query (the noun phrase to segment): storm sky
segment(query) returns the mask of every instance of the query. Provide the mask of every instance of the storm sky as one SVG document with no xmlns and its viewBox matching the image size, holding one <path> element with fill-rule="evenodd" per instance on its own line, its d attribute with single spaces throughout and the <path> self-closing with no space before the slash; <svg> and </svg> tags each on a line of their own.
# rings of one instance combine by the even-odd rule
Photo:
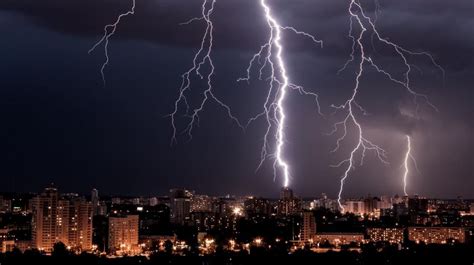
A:
<svg viewBox="0 0 474 265">
<path fill-rule="evenodd" d="M 251 125 L 245 133 L 227 118 L 225 111 L 213 102 L 206 106 L 191 141 L 184 135 L 179 136 L 177 145 L 170 146 L 171 126 L 167 114 L 172 112 L 183 72 L 190 67 L 205 26 L 203 21 L 184 26 L 178 24 L 200 14 L 201 0 L 137 0 L 136 14 L 123 19 L 110 43 L 110 64 L 105 70 L 107 85 L 103 87 L 99 70 L 105 56 L 101 47 L 90 55 L 86 52 L 102 36 L 103 28 L 131 6 L 130 0 L 1 0 L 0 5 L 0 110 L 1 115 L 0 146 L 0 191 L 38 191 L 50 182 L 56 183 L 62 191 L 87 192 L 94 187 L 107 194 L 159 195 L 174 187 L 185 187 L 207 194 L 253 194 L 276 197 L 282 184 L 278 177 L 274 182 L 271 160 L 257 171 L 265 126 L 263 119 Z M 428 96 L 439 112 L 420 101 L 419 111 L 404 88 L 389 81 L 367 66 L 356 101 L 366 109 L 369 115 L 358 115 L 368 138 L 387 150 L 389 166 L 380 162 L 369 151 L 363 166 L 357 166 L 346 183 L 344 197 L 356 197 L 368 194 L 402 194 L 403 154 L 406 146 L 405 135 L 412 136 L 413 152 L 420 169 L 409 176 L 408 193 L 435 197 L 474 197 L 474 93 L 474 5 L 472 0 L 425 0 L 397 1 L 381 0 L 376 23 L 383 36 L 413 51 L 429 51 L 446 72 L 445 76 L 424 56 L 409 56 L 413 69 L 411 77 L 413 89 Z M 281 24 L 295 27 L 312 34 L 325 41 L 322 49 L 306 39 L 284 31 L 285 57 L 291 81 L 319 94 L 323 117 L 317 114 L 313 100 L 291 91 L 285 104 L 288 113 L 285 157 L 291 163 L 291 186 L 299 196 L 317 196 L 323 192 L 336 197 L 343 169 L 329 167 L 347 157 L 355 142 L 353 129 L 337 153 L 331 153 L 338 135 L 328 136 L 333 124 L 343 118 L 342 113 L 334 114 L 331 105 L 343 104 L 352 93 L 357 65 L 353 64 L 338 75 L 350 52 L 348 1 L 316 0 L 268 0 Z M 235 82 L 245 74 L 248 62 L 269 36 L 258 0 L 217 0 L 213 17 L 215 28 L 213 57 L 216 68 L 213 82 L 216 95 L 231 107 L 237 117 L 244 120 L 261 111 L 267 86 L 263 81 Z M 401 77 L 405 70 L 403 63 L 391 50 L 377 42 L 366 42 L 369 53 L 384 68 Z M 204 87 L 196 78 L 190 103 L 197 104 Z M 375 2 L 363 0 L 362 4 L 371 17 L 375 16 Z M 187 121 L 181 115 L 180 126 Z"/>
</svg>

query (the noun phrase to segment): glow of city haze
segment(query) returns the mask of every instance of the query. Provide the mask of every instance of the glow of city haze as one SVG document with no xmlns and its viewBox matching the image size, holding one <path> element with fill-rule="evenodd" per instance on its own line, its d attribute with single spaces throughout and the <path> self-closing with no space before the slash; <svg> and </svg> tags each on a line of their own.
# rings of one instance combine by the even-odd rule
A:
<svg viewBox="0 0 474 265">
<path fill-rule="evenodd" d="M 104 72 L 106 67 L 109 63 L 109 52 L 108 48 L 109 44 L 109 40 L 115 33 L 119 24 L 124 17 L 135 14 L 135 10 L 136 4 L 135 0 L 130 0 L 132 1 L 132 5 L 130 9 L 124 13 L 121 13 L 117 18 L 114 23 L 106 25 L 104 28 L 104 33 L 102 37 L 99 41 L 94 44 L 88 52 L 90 55 L 99 45 L 103 44 L 104 50 L 105 61 L 103 63 L 100 70 L 102 79 L 104 86 L 106 85 L 105 73 Z"/>
<path fill-rule="evenodd" d="M 367 111 L 355 101 L 360 87 L 360 80 L 364 73 L 364 66 L 366 63 L 384 76 L 389 80 L 404 87 L 412 97 L 418 112 L 418 99 L 423 99 L 423 101 L 437 111 L 437 108 L 429 101 L 427 96 L 419 93 L 412 89 L 410 82 L 410 75 L 412 67 L 408 61 L 407 55 L 420 55 L 427 56 L 435 67 L 441 71 L 444 78 L 444 70 L 434 59 L 428 52 L 414 52 L 404 48 L 382 36 L 376 27 L 375 23 L 370 17 L 366 15 L 362 6 L 357 0 L 349 0 L 348 13 L 350 18 L 349 31 L 348 37 L 352 40 L 352 51 L 349 58 L 339 72 L 340 73 L 345 70 L 348 65 L 356 60 L 356 51 L 359 50 L 358 63 L 354 87 L 350 98 L 341 105 L 332 105 L 338 111 L 343 110 L 347 113 L 342 121 L 335 123 L 334 127 L 330 134 L 336 134 L 342 127 L 342 132 L 341 137 L 337 138 L 336 145 L 332 152 L 336 152 L 340 147 L 341 141 L 345 139 L 347 135 L 347 127 L 350 125 L 354 126 L 357 132 L 357 144 L 352 148 L 348 157 L 334 166 L 337 167 L 344 167 L 344 172 L 340 179 L 340 188 L 338 194 L 338 204 L 343 213 L 345 210 L 341 200 L 345 182 L 350 175 L 350 172 L 355 168 L 356 158 L 359 154 L 361 166 L 362 165 L 367 151 L 373 151 L 381 162 L 388 164 L 386 160 L 386 151 L 366 138 L 365 134 L 356 114 L 356 110 L 365 115 Z M 397 79 L 390 73 L 377 64 L 371 57 L 366 55 L 364 40 L 365 33 L 370 30 L 372 33 L 373 39 L 393 49 L 400 59 L 406 68 L 402 79 Z M 354 33 L 354 22 L 359 26 L 360 30 L 357 36 Z M 376 13 L 380 11 L 376 8 Z"/>
</svg>

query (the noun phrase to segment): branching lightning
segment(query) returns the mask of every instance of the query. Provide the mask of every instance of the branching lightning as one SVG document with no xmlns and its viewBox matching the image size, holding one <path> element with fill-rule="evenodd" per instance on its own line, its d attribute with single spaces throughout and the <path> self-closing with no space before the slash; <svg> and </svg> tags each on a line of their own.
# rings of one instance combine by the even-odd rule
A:
<svg viewBox="0 0 474 265">
<path fill-rule="evenodd" d="M 282 31 L 289 31 L 308 38 L 315 43 L 322 46 L 322 41 L 318 40 L 312 35 L 288 26 L 282 26 L 272 15 L 271 10 L 265 0 L 260 0 L 260 4 L 263 10 L 264 17 L 270 32 L 268 40 L 252 58 L 249 63 L 246 76 L 237 80 L 250 82 L 253 65 L 264 59 L 259 69 L 259 77 L 261 81 L 265 71 L 268 67 L 270 73 L 267 79 L 269 83 L 269 89 L 263 107 L 263 111 L 252 118 L 243 126 L 237 118 L 233 115 L 229 106 L 225 104 L 214 95 L 211 78 L 214 73 L 214 66 L 211 56 L 213 41 L 213 23 L 211 18 L 216 0 L 204 0 L 202 7 L 202 15 L 191 19 L 181 24 L 186 25 L 198 21 L 204 21 L 207 26 L 202 39 L 200 48 L 194 57 L 192 67 L 182 75 L 182 82 L 179 90 L 179 94 L 174 106 L 174 111 L 170 114 L 173 131 L 171 143 L 177 142 L 177 135 L 176 116 L 180 110 L 180 106 L 184 104 L 186 115 L 190 120 L 185 130 L 191 140 L 192 130 L 196 123 L 199 123 L 199 115 L 208 100 L 212 99 L 225 109 L 229 117 L 240 127 L 244 129 L 257 119 L 264 117 L 268 125 L 264 138 L 264 142 L 261 153 L 260 167 L 267 158 L 271 156 L 275 158 L 274 167 L 274 176 L 277 176 L 277 168 L 281 169 L 285 188 L 289 185 L 290 178 L 289 165 L 283 156 L 285 137 L 285 127 L 286 115 L 284 105 L 288 89 L 295 90 L 302 94 L 314 97 L 320 114 L 318 95 L 290 82 L 287 73 L 285 61 L 283 57 L 284 49 L 282 42 Z M 207 88 L 204 92 L 204 97 L 199 107 L 191 111 L 185 94 L 190 91 L 192 74 L 207 79 Z M 269 137 L 275 126 L 275 152 L 270 156 Z M 201 72 L 201 68 L 205 65 L 209 66 L 210 72 L 204 76 Z"/>
<path fill-rule="evenodd" d="M 246 70 L 246 76 L 238 79 L 237 81 L 245 81 L 249 82 L 251 78 L 250 74 L 257 61 L 260 65 L 258 78 L 261 80 L 266 68 L 269 68 L 269 76 L 264 80 L 269 80 L 269 89 L 263 107 L 263 111 L 250 119 L 246 126 L 261 117 L 265 118 L 267 125 L 264 137 L 264 142 L 261 151 L 261 160 L 258 169 L 263 164 L 268 157 L 274 157 L 274 179 L 277 175 L 277 168 L 280 168 L 283 179 L 283 186 L 288 188 L 290 180 L 290 165 L 283 155 L 285 140 L 285 123 L 287 118 L 284 105 L 287 95 L 289 89 L 295 90 L 304 95 L 314 97 L 319 113 L 321 113 L 319 108 L 318 95 L 312 92 L 307 91 L 303 87 L 290 82 L 290 79 L 287 73 L 287 67 L 283 55 L 285 49 L 282 40 L 282 31 L 286 30 L 308 38 L 313 42 L 322 47 L 323 42 L 317 39 L 312 35 L 288 26 L 282 26 L 273 15 L 270 7 L 265 0 L 259 0 L 264 13 L 264 17 L 270 32 L 267 42 L 262 45 L 257 53 L 253 55 Z M 274 130 L 275 150 L 271 155 L 269 139 L 273 129 Z"/>
<path fill-rule="evenodd" d="M 199 114 L 204 108 L 208 100 L 212 99 L 219 105 L 225 109 L 229 117 L 242 129 L 244 129 L 240 122 L 232 113 L 230 107 L 217 98 L 213 92 L 212 79 L 215 68 L 211 56 L 213 45 L 213 34 L 214 26 L 211 17 L 213 13 L 216 0 L 204 0 L 202 4 L 201 17 L 195 17 L 181 24 L 186 25 L 196 21 L 204 21 L 206 24 L 206 28 L 202 38 L 199 50 L 195 53 L 192 66 L 187 71 L 182 74 L 182 81 L 179 90 L 179 94 L 174 104 L 174 109 L 170 115 L 173 132 L 172 135 L 171 144 L 176 143 L 177 141 L 177 135 L 176 116 L 180 109 L 181 103 L 186 107 L 185 116 L 189 118 L 189 122 L 185 129 L 185 131 L 192 140 L 192 130 L 199 122 Z M 196 75 L 202 79 L 206 78 L 207 82 L 207 86 L 203 93 L 203 97 L 198 107 L 193 109 L 191 112 L 186 95 L 188 93 L 191 87 L 191 81 L 192 75 Z M 210 68 L 209 72 L 206 74 L 201 73 L 201 68 L 205 66 Z"/>
<path fill-rule="evenodd" d="M 229 118 L 243 130 L 259 118 L 263 118 L 267 125 L 262 146 L 258 168 L 269 158 L 273 159 L 274 178 L 281 174 L 283 181 L 283 186 L 288 187 L 291 179 L 290 166 L 284 154 L 285 148 L 285 129 L 287 117 L 285 103 L 289 91 L 293 90 L 303 95 L 313 97 L 317 107 L 317 112 L 321 114 L 318 95 L 292 82 L 287 72 L 287 65 L 284 58 L 285 46 L 282 41 L 283 32 L 287 31 L 306 38 L 318 45 L 323 46 L 323 42 L 312 35 L 290 26 L 284 26 L 273 16 L 272 11 L 266 0 L 259 0 L 263 11 L 262 15 L 270 32 L 268 39 L 252 57 L 246 70 L 246 75 L 236 81 L 251 82 L 251 73 L 256 68 L 258 72 L 258 79 L 268 81 L 268 89 L 262 111 L 243 124 L 239 120 L 232 112 L 230 107 L 214 95 L 213 78 L 215 67 L 211 56 L 214 43 L 214 25 L 212 19 L 216 0 L 203 0 L 201 7 L 201 16 L 193 18 L 180 25 L 186 25 L 196 22 L 203 22 L 206 27 L 201 39 L 200 47 L 194 55 L 191 67 L 181 75 L 181 83 L 173 111 L 169 115 L 171 120 L 172 130 L 171 144 L 176 143 L 178 130 L 177 115 L 183 112 L 188 121 L 183 131 L 191 140 L 193 128 L 199 125 L 200 114 L 209 101 L 213 101 L 225 110 Z M 416 52 L 407 49 L 382 36 L 375 25 L 380 11 L 380 5 L 376 0 L 375 18 L 367 17 L 359 0 L 349 0 L 348 10 L 350 19 L 348 36 L 352 41 L 352 50 L 348 59 L 338 73 L 342 73 L 352 62 L 357 64 L 355 83 L 349 98 L 342 105 L 331 105 L 337 111 L 344 111 L 344 118 L 335 124 L 330 134 L 335 134 L 342 130 L 336 141 L 336 145 L 332 152 L 339 150 L 341 143 L 347 136 L 349 126 L 357 131 L 357 142 L 350 152 L 348 157 L 334 166 L 345 168 L 340 180 L 340 187 L 338 195 L 338 203 L 343 213 L 342 195 L 345 182 L 359 159 L 362 166 L 367 151 L 373 151 L 381 162 L 386 163 L 386 150 L 368 139 L 358 118 L 358 114 L 366 115 L 367 111 L 356 101 L 365 67 L 370 66 L 389 80 L 405 89 L 412 97 L 418 114 L 419 100 L 438 111 L 425 95 L 417 92 L 411 87 L 410 74 L 413 68 L 418 69 L 409 60 L 413 56 L 424 56 L 445 75 L 444 69 L 437 63 L 432 55 L 424 51 Z M 405 67 L 403 77 L 399 78 L 376 63 L 366 50 L 365 42 L 370 42 L 375 52 L 375 42 L 392 49 Z M 104 86 L 106 81 L 104 72 L 109 62 L 109 40 L 115 33 L 119 24 L 124 17 L 135 14 L 135 0 L 131 0 L 133 4 L 128 11 L 119 15 L 114 23 L 105 26 L 103 37 L 89 50 L 90 54 L 103 44 L 105 59 L 100 70 Z M 206 84 L 199 102 L 196 107 L 192 107 L 188 99 L 191 89 L 193 77 L 205 80 Z M 411 140 L 407 135 L 408 147 L 404 162 L 405 170 L 403 178 L 405 196 L 407 192 L 407 178 L 409 174 L 408 161 L 410 157 L 416 167 L 416 162 L 411 154 Z M 368 38 L 366 33 L 371 33 Z"/>
<path fill-rule="evenodd" d="M 134 15 L 136 3 L 134 2 L 137 0 L 130 0 L 132 1 L 132 5 L 131 9 L 124 13 L 120 14 L 117 18 L 114 23 L 106 25 L 104 28 L 104 33 L 101 39 L 93 45 L 93 46 L 88 52 L 90 55 L 98 46 L 103 44 L 104 50 L 105 60 L 102 65 L 100 70 L 104 86 L 105 86 L 106 82 L 105 75 L 104 71 L 109 62 L 109 53 L 108 49 L 109 43 L 109 39 L 115 34 L 117 27 L 120 23 L 123 18 L 130 15 Z"/>
<path fill-rule="evenodd" d="M 345 166 L 344 172 L 340 180 L 340 187 L 338 195 L 338 203 L 343 213 L 345 210 L 341 201 L 345 181 L 349 177 L 349 173 L 354 169 L 356 156 L 360 153 L 360 164 L 363 164 L 367 149 L 374 152 L 380 161 L 387 163 L 385 150 L 367 139 L 360 123 L 357 118 L 356 111 L 360 111 L 363 115 L 367 112 L 355 101 L 360 87 L 360 81 L 364 71 L 364 65 L 367 64 L 373 67 L 377 72 L 382 74 L 391 81 L 402 86 L 413 98 L 418 110 L 418 99 L 423 99 L 423 101 L 437 111 L 436 107 L 429 101 L 427 96 L 419 93 L 412 89 L 410 82 L 410 75 L 412 67 L 408 60 L 407 56 L 415 56 L 420 55 L 428 57 L 432 64 L 440 70 L 444 76 L 444 69 L 434 60 L 433 56 L 426 52 L 414 52 L 404 48 L 382 36 L 377 29 L 373 20 L 363 12 L 364 10 L 358 0 L 351 0 L 348 8 L 348 12 L 350 16 L 350 25 L 348 37 L 352 40 L 352 50 L 349 58 L 339 72 L 344 71 L 349 64 L 358 61 L 358 66 L 356 74 L 355 83 L 351 97 L 343 104 L 338 106 L 332 105 L 337 110 L 346 110 L 347 114 L 342 121 L 335 123 L 333 130 L 330 134 L 338 132 L 339 128 L 342 128 L 342 135 L 336 140 L 336 147 L 331 151 L 334 152 L 339 149 L 341 141 L 345 139 L 347 134 L 347 127 L 352 124 L 357 132 L 358 139 L 357 143 L 351 151 L 349 157 L 334 166 L 337 167 Z M 378 65 L 374 61 L 370 56 L 366 55 L 364 40 L 365 34 L 368 30 L 372 32 L 372 39 L 392 48 L 399 57 L 406 68 L 402 79 L 398 79 Z M 361 29 L 357 36 L 354 33 L 354 22 Z M 359 51 L 358 55 L 356 60 L 356 51 Z"/>
</svg>

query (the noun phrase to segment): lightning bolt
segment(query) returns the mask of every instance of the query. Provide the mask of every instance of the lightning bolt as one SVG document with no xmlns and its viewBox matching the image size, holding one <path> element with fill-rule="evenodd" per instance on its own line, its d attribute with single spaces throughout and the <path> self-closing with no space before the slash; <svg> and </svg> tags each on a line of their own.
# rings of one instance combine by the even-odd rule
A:
<svg viewBox="0 0 474 265">
<path fill-rule="evenodd" d="M 201 40 L 201 44 L 199 49 L 195 54 L 192 62 L 192 66 L 185 72 L 181 76 L 182 80 L 178 96 L 174 104 L 174 110 L 169 116 L 171 119 L 172 130 L 173 130 L 171 141 L 172 144 L 177 142 L 177 133 L 176 116 L 180 110 L 181 105 L 185 105 L 185 116 L 188 117 L 189 121 L 184 131 L 188 133 L 189 139 L 192 139 L 192 131 L 195 126 L 199 124 L 199 114 L 204 108 L 207 102 L 211 99 L 213 100 L 226 111 L 230 119 L 232 120 L 243 130 L 245 129 L 237 118 L 231 113 L 231 108 L 220 100 L 213 92 L 212 79 L 215 69 L 211 56 L 213 45 L 213 36 L 214 26 L 211 17 L 213 13 L 216 0 L 204 0 L 201 7 L 201 16 L 193 18 L 181 24 L 182 25 L 187 25 L 196 21 L 204 21 L 206 28 Z M 191 108 L 187 100 L 186 93 L 191 89 L 191 78 L 193 74 L 201 79 L 207 78 L 207 86 L 203 93 L 203 97 L 199 105 L 190 112 Z M 206 66 L 210 68 L 208 74 L 203 74 L 201 68 Z"/>
<path fill-rule="evenodd" d="M 348 13 L 350 16 L 349 32 L 348 36 L 352 41 L 352 50 L 348 59 L 338 73 L 344 71 L 349 64 L 356 61 L 356 51 L 359 50 L 358 56 L 358 69 L 356 73 L 355 84 L 350 98 L 341 105 L 331 105 L 337 110 L 346 110 L 347 114 L 342 121 L 335 123 L 333 130 L 328 134 L 334 134 L 342 128 L 342 135 L 336 140 L 336 146 L 331 152 L 335 152 L 339 149 L 341 141 L 344 140 L 347 134 L 347 127 L 350 125 L 354 126 L 357 132 L 358 139 L 357 143 L 351 151 L 348 158 L 333 166 L 340 167 L 345 165 L 345 169 L 343 174 L 340 179 L 340 188 L 338 194 L 338 203 L 343 213 L 345 210 L 341 201 L 344 185 L 350 173 L 355 167 L 356 161 L 356 157 L 360 152 L 360 163 L 362 166 L 367 151 L 374 151 L 379 160 L 384 163 L 389 164 L 386 160 L 386 151 L 366 138 L 362 127 L 356 115 L 356 111 L 366 114 L 366 110 L 355 101 L 360 87 L 360 80 L 363 75 L 365 64 L 371 66 L 379 73 L 383 75 L 389 80 L 405 88 L 412 97 L 418 112 L 418 99 L 423 99 L 423 101 L 437 111 L 436 107 L 429 101 L 426 95 L 419 93 L 412 89 L 410 82 L 410 75 L 412 67 L 408 60 L 407 56 L 427 56 L 431 63 L 442 72 L 444 78 L 445 73 L 443 68 L 435 61 L 433 56 L 426 52 L 413 52 L 383 37 L 377 29 L 375 23 L 370 17 L 366 15 L 363 8 L 358 0 L 349 0 Z M 391 48 L 399 57 L 406 68 L 402 79 L 395 78 L 392 74 L 385 70 L 374 62 L 372 58 L 366 54 L 364 39 L 366 31 L 372 31 L 371 38 Z M 361 29 L 357 36 L 354 33 L 354 22 Z M 376 10 L 378 13 L 379 6 Z"/>
<path fill-rule="evenodd" d="M 283 55 L 285 49 L 282 40 L 282 31 L 289 31 L 307 38 L 322 47 L 323 42 L 317 39 L 312 35 L 289 26 L 282 26 L 272 14 L 272 10 L 265 0 L 259 0 L 264 13 L 264 17 L 270 33 L 266 43 L 261 46 L 259 51 L 253 55 L 246 70 L 246 76 L 238 79 L 237 81 L 245 81 L 250 82 L 252 70 L 257 63 L 260 65 L 258 79 L 262 80 L 265 69 L 269 69 L 269 76 L 264 80 L 269 80 L 269 85 L 268 92 L 263 107 L 263 111 L 253 117 L 247 122 L 246 127 L 259 118 L 264 117 L 267 124 L 267 128 L 264 135 L 263 145 L 261 151 L 261 160 L 257 168 L 257 171 L 269 156 L 275 159 L 273 165 L 275 179 L 277 175 L 277 168 L 281 169 L 281 173 L 283 180 L 283 186 L 288 188 L 291 176 L 290 173 L 290 165 L 283 155 L 285 142 L 285 129 L 287 116 L 285 110 L 285 101 L 287 97 L 288 90 L 294 90 L 301 94 L 313 97 L 317 105 L 318 113 L 321 113 L 317 94 L 306 90 L 301 86 L 291 83 L 287 71 L 287 67 Z M 274 131 L 275 148 L 273 153 L 269 143 L 271 131 Z"/>
<path fill-rule="evenodd" d="M 406 135 L 407 145 L 407 151 L 406 151 L 403 165 L 404 169 L 403 180 L 403 185 L 404 195 L 407 196 L 408 196 L 407 189 L 407 179 L 410 173 L 408 172 L 410 171 L 409 164 L 409 160 L 411 160 L 417 171 L 419 174 L 419 170 L 417 164 L 417 163 L 411 152 L 412 152 L 411 141 L 411 137 L 408 135 Z"/>
<path fill-rule="evenodd" d="M 104 50 L 105 60 L 102 65 L 100 69 L 102 80 L 105 88 L 106 82 L 105 76 L 104 72 L 106 67 L 109 63 L 109 53 L 108 48 L 109 44 L 109 40 L 115 33 L 118 26 L 123 18 L 130 15 L 134 15 L 135 11 L 135 7 L 136 5 L 135 0 L 130 0 L 132 1 L 132 5 L 131 9 L 130 9 L 124 13 L 121 13 L 117 18 L 114 23 L 106 25 L 104 28 L 104 33 L 102 37 L 99 41 L 94 44 L 88 52 L 90 54 L 99 46 L 103 44 Z"/>
</svg>

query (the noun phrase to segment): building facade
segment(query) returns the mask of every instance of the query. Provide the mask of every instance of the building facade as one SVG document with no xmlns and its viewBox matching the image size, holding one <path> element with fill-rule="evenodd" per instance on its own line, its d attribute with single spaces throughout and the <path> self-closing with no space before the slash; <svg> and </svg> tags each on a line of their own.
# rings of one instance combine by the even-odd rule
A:
<svg viewBox="0 0 474 265">
<path fill-rule="evenodd" d="M 313 238 L 316 233 L 316 223 L 314 213 L 310 211 L 307 211 L 303 212 L 303 221 L 301 229 L 301 234 L 300 238 L 303 242 L 307 242 L 313 240 Z"/>
<path fill-rule="evenodd" d="M 112 252 L 132 253 L 136 253 L 138 249 L 139 233 L 139 215 L 125 215 L 123 216 L 119 216 L 109 217 L 109 233 L 108 237 L 109 249 Z"/>
<path fill-rule="evenodd" d="M 461 243 L 465 243 L 466 232 L 464 228 L 460 227 L 408 227 L 408 236 L 409 240 L 414 242 L 419 243 L 423 242 L 427 244 L 445 244 L 452 240 Z"/>
<path fill-rule="evenodd" d="M 55 243 L 60 242 L 73 249 L 82 250 L 90 250 L 92 247 L 92 205 L 84 199 L 80 198 L 73 198 L 63 199 L 59 197 L 58 190 L 54 187 L 48 187 L 39 195 L 32 199 L 32 247 L 47 252 L 51 252 Z"/>
</svg>

